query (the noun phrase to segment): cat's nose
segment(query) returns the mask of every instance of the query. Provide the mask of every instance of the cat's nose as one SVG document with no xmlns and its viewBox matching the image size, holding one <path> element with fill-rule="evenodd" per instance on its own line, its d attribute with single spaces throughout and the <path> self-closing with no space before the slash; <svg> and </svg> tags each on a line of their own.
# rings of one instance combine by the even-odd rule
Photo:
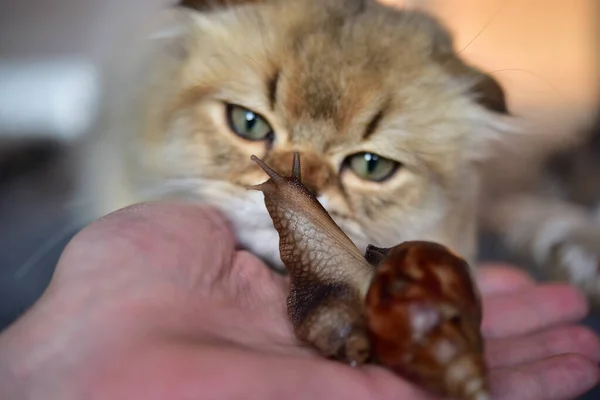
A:
<svg viewBox="0 0 600 400">
<path fill-rule="evenodd" d="M 333 183 L 334 174 L 329 164 L 318 155 L 310 152 L 299 152 L 301 169 L 301 179 L 303 184 L 315 195 L 322 193 L 325 189 Z M 293 160 L 294 152 L 283 152 L 272 155 L 271 164 L 274 169 L 284 176 L 291 176 L 293 164 Z"/>
</svg>

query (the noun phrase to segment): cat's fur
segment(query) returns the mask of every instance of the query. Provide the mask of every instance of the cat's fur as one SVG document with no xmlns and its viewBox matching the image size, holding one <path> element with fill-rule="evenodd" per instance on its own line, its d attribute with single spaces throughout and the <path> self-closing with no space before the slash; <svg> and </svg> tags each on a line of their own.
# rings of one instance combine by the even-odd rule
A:
<svg viewBox="0 0 600 400">
<path fill-rule="evenodd" d="M 466 65 L 455 56 L 449 35 L 432 19 L 420 13 L 395 11 L 371 1 L 343 0 L 274 0 L 234 6 L 209 7 L 200 12 L 183 10 L 182 34 L 167 40 L 165 53 L 151 62 L 151 85 L 143 85 L 124 116 L 107 115 L 109 125 L 86 159 L 91 165 L 83 180 L 89 190 L 85 195 L 95 202 L 94 215 L 100 215 L 134 202 L 176 194 L 219 208 L 230 218 L 241 243 L 273 265 L 280 266 L 277 236 L 259 194 L 244 188 L 265 181 L 264 173 L 249 159 L 253 153 L 284 173 L 289 169 L 292 152 L 300 149 L 303 168 L 303 179 L 361 250 L 370 243 L 384 248 L 408 239 L 429 239 L 447 244 L 474 262 L 476 246 L 476 202 L 479 182 L 474 165 L 499 130 L 505 106 L 501 88 L 488 76 Z M 239 104 L 265 116 L 275 131 L 273 140 L 251 142 L 236 136 L 226 124 L 225 103 Z M 343 167 L 346 156 L 366 150 L 403 163 L 396 175 L 383 183 L 365 182 Z"/>
<path fill-rule="evenodd" d="M 518 135 L 506 106 L 502 88 L 489 76 L 463 62 L 455 53 L 449 33 L 437 21 L 419 12 L 394 10 L 370 0 L 318 0 L 188 1 L 174 13 L 170 33 L 154 40 L 149 53 L 130 64 L 144 66 L 110 81 L 102 117 L 86 143 L 79 195 L 84 221 L 136 202 L 175 196 L 217 207 L 229 218 L 242 244 L 276 268 L 282 268 L 278 252 L 278 239 L 259 193 L 244 188 L 265 181 L 264 173 L 249 159 L 254 153 L 282 172 L 287 174 L 293 150 L 301 151 L 303 178 L 332 216 L 362 251 L 370 243 L 384 248 L 409 239 L 432 240 L 448 245 L 475 264 L 479 215 L 486 226 L 508 239 L 512 250 L 523 249 L 544 264 L 556 264 L 557 243 L 582 242 L 573 231 L 561 228 L 554 239 L 539 246 L 542 234 L 537 227 L 550 218 L 575 218 L 573 208 L 563 203 L 557 215 L 549 204 L 527 194 L 534 204 L 528 203 L 521 191 L 493 192 L 493 184 L 484 186 L 485 198 L 481 201 L 481 167 L 498 141 L 511 144 Z M 251 142 L 235 135 L 226 122 L 226 103 L 241 105 L 263 115 L 273 127 L 274 135 L 265 141 Z M 381 183 L 363 181 L 343 165 L 347 155 L 367 151 L 402 163 L 395 175 Z M 579 261 L 562 263 L 556 270 L 565 273 L 564 279 L 595 287 L 589 293 L 597 293 L 598 270 L 579 271 Z M 488 176 L 494 176 L 498 163 L 488 162 Z M 593 245 L 590 252 L 596 263 L 600 248 Z"/>
</svg>

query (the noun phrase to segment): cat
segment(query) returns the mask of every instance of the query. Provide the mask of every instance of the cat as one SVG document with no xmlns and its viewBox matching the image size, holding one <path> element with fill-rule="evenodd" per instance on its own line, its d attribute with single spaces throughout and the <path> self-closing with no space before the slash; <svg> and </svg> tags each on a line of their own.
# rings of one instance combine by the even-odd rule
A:
<svg viewBox="0 0 600 400">
<path fill-rule="evenodd" d="M 202 1 L 186 0 L 174 7 L 166 26 L 141 46 L 122 46 L 128 56 L 108 78 L 104 104 L 98 123 L 77 152 L 79 220 L 88 221 L 137 202 L 175 197 L 215 207 L 229 219 L 240 243 L 280 273 L 286 271 L 279 258 L 277 234 L 267 213 L 260 193 L 245 189 L 267 179 L 249 157 L 254 153 L 283 174 L 290 172 L 292 153 L 300 151 L 303 180 L 339 225 L 362 251 L 369 244 L 385 248 L 410 239 L 437 241 L 451 247 L 475 267 L 478 250 L 478 235 L 481 230 L 496 233 L 512 252 L 526 254 L 548 269 L 547 274 L 580 285 L 593 300 L 600 294 L 597 269 L 600 246 L 588 243 L 599 229 L 570 202 L 541 198 L 538 192 L 524 190 L 512 181 L 501 191 L 502 172 L 518 157 L 531 174 L 543 169 L 544 156 L 537 161 L 525 149 L 538 149 L 535 139 L 523 132 L 509 111 L 503 89 L 493 77 L 461 59 L 453 47 L 452 36 L 438 20 L 421 11 L 396 9 L 370 0 L 274 0 Z M 539 228 L 549 220 L 573 221 L 572 228 Z M 566 255 L 585 246 L 586 261 Z M 545 233 L 556 232 L 550 241 Z M 136 48 L 135 56 L 126 49 Z"/>
<path fill-rule="evenodd" d="M 450 35 L 435 19 L 421 12 L 392 9 L 373 1 L 343 0 L 268 0 L 264 1 L 210 2 L 186 1 L 177 11 L 182 24 L 162 39 L 160 56 L 143 64 L 146 69 L 135 75 L 142 83 L 128 85 L 137 89 L 128 105 L 121 95 L 125 89 L 120 87 L 101 124 L 101 135 L 91 134 L 91 151 L 82 156 L 87 165 L 81 179 L 84 197 L 95 204 L 87 220 L 139 201 L 178 196 L 218 208 L 229 218 L 241 244 L 278 270 L 283 270 L 278 251 L 278 239 L 260 195 L 244 188 L 265 181 L 264 173 L 249 159 L 254 153 L 282 173 L 289 173 L 293 151 L 301 151 L 303 181 L 361 250 L 370 244 L 385 248 L 409 239 L 441 241 L 475 264 L 477 223 L 475 212 L 479 182 L 476 167 L 490 142 L 509 129 L 504 93 L 496 80 L 456 57 Z"/>
</svg>

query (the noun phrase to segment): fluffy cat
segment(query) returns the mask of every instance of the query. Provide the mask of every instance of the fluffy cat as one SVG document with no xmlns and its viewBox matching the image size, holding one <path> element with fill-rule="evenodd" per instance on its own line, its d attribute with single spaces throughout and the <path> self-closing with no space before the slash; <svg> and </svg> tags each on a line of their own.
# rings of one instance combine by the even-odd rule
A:
<svg viewBox="0 0 600 400">
<path fill-rule="evenodd" d="M 189 2 L 179 10 L 180 30 L 161 41 L 162 52 L 147 63 L 134 96 L 128 99 L 117 95 L 109 100 L 99 136 L 91 135 L 91 152 L 84 155 L 83 195 L 95 205 L 87 220 L 135 202 L 170 196 L 182 196 L 220 209 L 228 216 L 242 244 L 279 270 L 278 238 L 262 202 L 262 195 L 244 188 L 264 181 L 265 175 L 249 158 L 254 153 L 285 174 L 290 169 L 293 150 L 301 151 L 303 180 L 361 250 L 370 243 L 384 247 L 409 239 L 426 239 L 446 243 L 474 263 L 476 254 L 478 176 L 476 166 L 489 144 L 507 127 L 505 98 L 499 85 L 490 77 L 460 60 L 455 54 L 449 34 L 435 20 L 419 12 L 395 10 L 372 1 L 344 0 L 268 0 L 227 2 Z"/>
<path fill-rule="evenodd" d="M 410 239 L 434 240 L 449 245 L 475 265 L 479 227 L 498 234 L 511 251 L 533 256 L 538 264 L 548 266 L 555 276 L 581 285 L 593 299 L 598 293 L 598 244 L 586 246 L 586 262 L 566 255 L 596 236 L 598 227 L 589 223 L 587 215 L 568 203 L 541 199 L 536 191 L 523 191 L 514 179 L 508 186 L 496 185 L 510 160 L 519 159 L 532 175 L 543 167 L 525 149 L 537 149 L 531 138 L 516 129 L 516 120 L 509 115 L 502 89 L 493 78 L 457 57 L 450 34 L 437 20 L 417 11 L 393 9 L 371 0 L 276 0 L 200 1 L 188 0 L 177 6 L 166 29 L 152 40 L 147 54 L 120 58 L 116 76 L 110 76 L 101 118 L 81 154 L 80 216 L 85 222 L 132 203 L 169 197 L 181 197 L 220 209 L 229 219 L 242 245 L 282 272 L 278 251 L 278 239 L 259 193 L 244 188 L 265 181 L 264 173 L 249 159 L 254 153 L 283 173 L 289 173 L 293 151 L 300 150 L 305 183 L 361 250 L 370 243 L 383 248 Z M 545 225 L 549 220 L 558 221 L 551 229 Z"/>
</svg>

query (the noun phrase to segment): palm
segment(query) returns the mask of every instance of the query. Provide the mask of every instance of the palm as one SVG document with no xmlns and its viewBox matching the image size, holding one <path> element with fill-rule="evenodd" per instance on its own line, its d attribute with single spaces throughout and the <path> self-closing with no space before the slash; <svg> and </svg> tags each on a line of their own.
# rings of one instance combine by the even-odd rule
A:
<svg viewBox="0 0 600 400">
<path fill-rule="evenodd" d="M 479 282 L 484 295 L 484 332 L 487 338 L 487 358 L 492 371 L 493 388 L 498 398 L 523 399 L 537 399 L 566 398 L 579 394 L 563 378 L 564 368 L 560 359 L 539 361 L 556 354 L 594 351 L 591 357 L 600 358 L 600 348 L 594 335 L 581 327 L 570 326 L 547 330 L 551 326 L 582 318 L 586 311 L 581 297 L 571 289 L 561 285 L 535 286 L 531 280 L 516 270 L 490 266 L 481 270 Z M 307 396 L 307 382 L 320 385 L 325 378 L 332 385 L 345 389 L 344 398 L 368 399 L 374 395 L 368 389 L 388 387 L 390 398 L 428 398 L 425 394 L 405 384 L 383 369 L 372 367 L 356 370 L 321 358 L 295 340 L 285 313 L 285 296 L 287 285 L 285 280 L 266 271 L 263 265 L 250 255 L 242 253 L 229 276 L 236 283 L 224 281 L 221 291 L 234 290 L 228 295 L 237 301 L 230 306 L 240 315 L 228 320 L 231 324 L 221 331 L 232 333 L 229 339 L 272 356 L 277 354 L 288 367 L 282 370 L 274 369 L 273 379 L 280 380 L 290 369 L 299 381 L 298 396 Z M 547 369 L 546 379 L 556 385 L 549 385 L 538 380 L 538 376 L 527 371 L 541 368 Z M 572 372 L 585 374 L 577 365 L 582 361 L 580 355 L 564 355 L 571 358 Z M 504 390 L 509 384 L 520 387 L 519 394 Z M 294 398 L 291 386 L 286 398 Z M 246 329 L 236 330 L 241 320 Z M 244 271 L 244 275 L 238 274 L 235 268 Z M 401 397 L 398 393 L 406 393 L 408 397 Z M 321 393 L 321 398 L 330 398 Z"/>
<path fill-rule="evenodd" d="M 233 236 L 219 215 L 195 207 L 154 205 L 121 212 L 84 230 L 67 248 L 48 293 L 25 317 L 0 337 L 0 386 L 7 389 L 10 398 L 25 398 L 45 382 L 44 398 L 52 398 L 53 387 L 63 400 L 97 397 L 120 399 L 217 399 L 240 398 L 280 399 L 428 399 L 427 395 L 380 367 L 353 368 L 321 358 L 295 341 L 285 311 L 286 280 L 270 272 L 251 254 L 236 250 Z M 585 300 L 573 289 L 562 286 L 538 286 L 513 269 L 490 267 L 482 270 L 479 283 L 484 295 L 484 328 L 495 399 L 571 399 L 592 386 L 598 379 L 598 368 L 593 364 L 600 359 L 600 347 L 593 333 L 570 324 L 586 314 Z M 30 374 L 9 376 L 1 371 L 26 371 Z M 552 357 L 564 353 L 585 354 L 588 358 L 575 354 Z M 11 368 L 3 369 L 3 360 Z"/>
</svg>

